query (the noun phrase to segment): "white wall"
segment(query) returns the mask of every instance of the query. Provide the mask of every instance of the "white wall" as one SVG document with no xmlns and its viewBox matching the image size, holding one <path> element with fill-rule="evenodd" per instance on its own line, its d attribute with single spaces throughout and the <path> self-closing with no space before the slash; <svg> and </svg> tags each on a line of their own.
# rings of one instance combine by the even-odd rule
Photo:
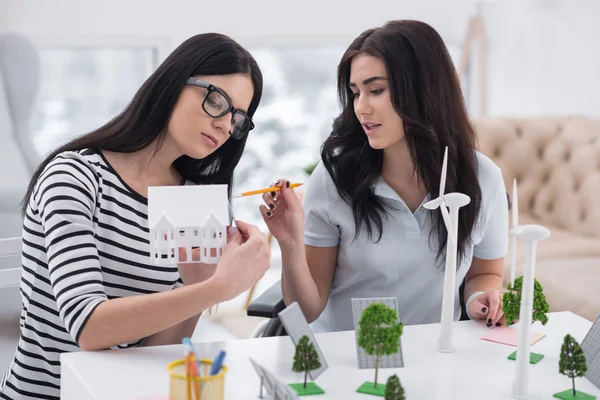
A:
<svg viewBox="0 0 600 400">
<path fill-rule="evenodd" d="M 489 45 L 490 84 L 489 97 L 489 113 L 496 115 L 511 115 L 526 116 L 544 114 L 582 114 L 600 117 L 600 0 L 504 0 L 485 7 L 485 16 L 490 36 Z"/>
<path fill-rule="evenodd" d="M 429 21 L 449 40 L 461 40 L 469 14 L 474 8 L 474 0 L 454 1 L 450 9 L 443 0 L 414 1 L 410 0 L 309 0 L 298 1 L 264 0 L 247 1 L 243 0 L 204 2 L 193 0 L 174 0 L 149 3 L 143 0 L 107 0 L 96 2 L 72 0 L 28 0 L 27 2 L 11 1 L 11 17 L 6 29 L 25 33 L 35 36 L 54 36 L 123 35 L 131 36 L 146 35 L 167 37 L 172 48 L 188 37 L 199 32 L 215 31 L 227 34 L 244 43 L 281 43 L 285 44 L 324 43 L 348 43 L 364 29 L 379 25 L 390 19 L 411 18 Z"/>
<path fill-rule="evenodd" d="M 4 29 L 7 23 L 8 19 L 7 12 L 8 14 L 8 0 L 0 0 L 0 32 Z"/>
</svg>

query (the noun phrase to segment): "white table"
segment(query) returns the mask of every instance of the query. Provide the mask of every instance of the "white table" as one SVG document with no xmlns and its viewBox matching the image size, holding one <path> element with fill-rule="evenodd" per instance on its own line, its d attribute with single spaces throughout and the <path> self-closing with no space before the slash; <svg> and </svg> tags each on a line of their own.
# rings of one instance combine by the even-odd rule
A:
<svg viewBox="0 0 600 400">
<path fill-rule="evenodd" d="M 440 324 L 406 326 L 402 338 L 405 367 L 400 369 L 380 369 L 378 381 L 384 383 L 390 375 L 397 373 L 409 399 L 510 399 L 516 363 L 506 358 L 517 348 L 480 339 L 489 329 L 484 324 L 473 321 L 455 322 L 454 337 L 455 353 L 438 353 L 435 347 Z M 66 400 L 105 399 L 117 400 L 124 399 L 131 400 L 154 394 L 168 394 L 168 382 L 167 363 L 182 357 L 184 350 L 181 345 L 111 351 L 62 354 L 62 398 Z M 195 344 L 199 357 L 212 359 L 221 349 L 227 351 L 226 364 L 229 369 L 226 379 L 226 399 L 258 399 L 259 381 L 248 357 L 252 357 L 287 383 L 302 382 L 303 375 L 291 371 L 294 349 L 290 337 L 276 337 Z M 530 365 L 530 399 L 552 399 L 552 394 L 571 388 L 571 380 L 558 372 L 559 353 L 565 334 L 570 333 L 580 344 L 592 323 L 570 312 L 550 313 L 546 327 L 536 322 L 532 331 L 546 333 L 545 337 L 532 346 L 532 351 L 544 354 L 545 358 L 537 364 Z M 330 367 L 315 382 L 327 392 L 323 395 L 304 397 L 316 400 L 341 399 L 375 399 L 382 398 L 356 393 L 356 389 L 366 380 L 373 381 L 374 369 L 357 369 L 354 331 L 318 334 L 316 338 Z M 600 398 L 600 391 L 585 378 L 576 378 L 576 388 Z"/>
</svg>

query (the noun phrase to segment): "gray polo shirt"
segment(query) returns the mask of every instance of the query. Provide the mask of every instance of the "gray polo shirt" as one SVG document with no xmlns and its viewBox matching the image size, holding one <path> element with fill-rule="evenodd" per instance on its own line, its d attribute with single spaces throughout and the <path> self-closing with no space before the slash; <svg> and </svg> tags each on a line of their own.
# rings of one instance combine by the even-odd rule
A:
<svg viewBox="0 0 600 400">
<path fill-rule="evenodd" d="M 433 197 L 429 194 L 413 214 L 402 199 L 382 178 L 374 186 L 375 195 L 390 199 L 397 210 L 390 218 L 384 218 L 383 235 L 379 242 L 375 244 L 376 234 L 370 241 L 364 231 L 354 242 L 355 230 L 351 208 L 340 197 L 326 168 L 320 163 L 312 174 L 306 189 L 303 202 L 305 210 L 305 244 L 317 247 L 329 247 L 339 245 L 338 257 L 328 302 L 321 316 L 310 325 L 315 332 L 353 330 L 352 298 L 397 297 L 400 319 L 405 325 L 422 324 L 439 322 L 441 312 L 445 262 L 443 257 L 436 263 L 437 240 L 434 233 L 430 244 L 430 233 L 432 229 L 432 219 L 427 217 L 433 212 L 422 206 Z M 489 158 L 478 152 L 479 169 L 478 176 L 482 191 L 482 204 L 480 216 L 473 233 L 472 242 L 457 272 L 456 283 L 455 320 L 460 319 L 460 308 L 458 290 L 471 264 L 473 257 L 484 259 L 496 259 L 506 255 L 508 243 L 508 209 L 506 193 L 501 171 Z"/>
</svg>

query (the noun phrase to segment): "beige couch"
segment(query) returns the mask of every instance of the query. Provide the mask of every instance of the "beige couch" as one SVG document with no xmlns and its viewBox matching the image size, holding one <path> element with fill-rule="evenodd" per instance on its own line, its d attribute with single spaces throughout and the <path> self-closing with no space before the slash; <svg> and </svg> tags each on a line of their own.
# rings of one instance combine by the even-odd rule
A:
<svg viewBox="0 0 600 400">
<path fill-rule="evenodd" d="M 545 117 L 524 119 L 496 118 L 479 119 L 474 121 L 479 138 L 480 150 L 494 160 L 502 169 L 508 194 L 512 197 L 512 182 L 516 177 L 518 186 L 519 224 L 542 224 L 551 230 L 551 237 L 537 244 L 536 277 L 543 286 L 552 311 L 571 311 L 594 322 L 600 313 L 600 120 L 576 116 L 571 117 Z M 524 247 L 519 245 L 517 275 L 522 275 L 524 260 Z M 505 287 L 510 278 L 510 248 L 505 264 Z"/>
</svg>

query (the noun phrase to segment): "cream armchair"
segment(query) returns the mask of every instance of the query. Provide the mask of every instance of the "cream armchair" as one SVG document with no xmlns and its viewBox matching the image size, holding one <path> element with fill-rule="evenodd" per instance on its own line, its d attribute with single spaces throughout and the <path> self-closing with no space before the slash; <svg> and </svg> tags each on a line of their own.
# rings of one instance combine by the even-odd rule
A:
<svg viewBox="0 0 600 400">
<path fill-rule="evenodd" d="M 508 194 L 512 192 L 512 181 L 516 178 L 518 186 L 520 224 L 537 223 L 545 226 L 552 231 L 551 238 L 538 243 L 536 271 L 536 277 L 543 286 L 552 311 L 570 310 L 593 322 L 600 313 L 600 221 L 600 121 L 583 117 L 542 117 L 526 119 L 494 118 L 474 120 L 479 139 L 480 150 L 495 161 L 502 169 Z M 523 273 L 524 250 L 520 245 L 518 256 L 517 277 Z M 510 252 L 505 261 L 505 287 L 510 279 Z"/>
</svg>

